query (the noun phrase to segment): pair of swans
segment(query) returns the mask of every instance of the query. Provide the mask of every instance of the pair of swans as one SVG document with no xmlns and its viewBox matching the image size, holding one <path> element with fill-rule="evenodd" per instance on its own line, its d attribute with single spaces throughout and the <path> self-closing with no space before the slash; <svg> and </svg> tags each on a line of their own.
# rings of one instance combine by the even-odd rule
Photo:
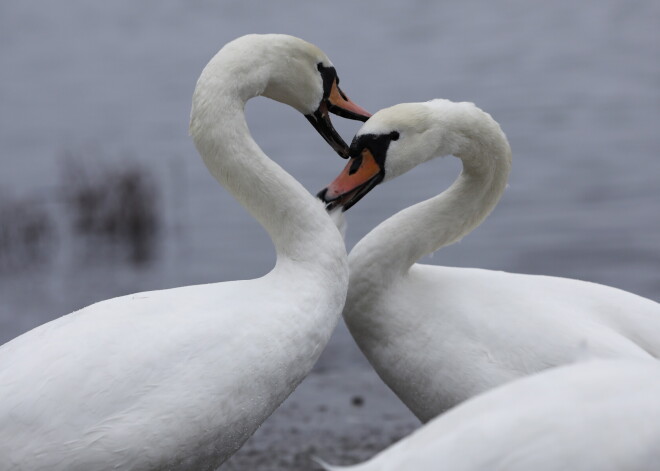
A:
<svg viewBox="0 0 660 471">
<path fill-rule="evenodd" d="M 196 146 L 210 172 L 268 230 L 277 251 L 276 267 L 263 278 L 141 293 L 101 302 L 36 328 L 0 347 L 0 466 L 8 470 L 79 470 L 116 468 L 138 470 L 213 470 L 237 449 L 305 377 L 325 346 L 346 302 L 345 318 L 358 343 L 378 372 L 422 421 L 489 387 L 572 360 L 572 353 L 585 342 L 599 355 L 655 356 L 660 342 L 652 331 L 657 304 L 613 289 L 570 280 L 412 265 L 420 257 L 474 229 L 495 205 L 505 185 L 511 158 L 507 142 L 494 120 L 474 106 L 443 101 L 403 105 L 378 112 L 361 130 L 349 150 L 332 126 L 327 113 L 364 120 L 370 115 L 342 94 L 334 68 L 324 52 L 302 40 L 282 35 L 249 35 L 227 44 L 205 67 L 194 91 L 190 130 Z M 318 201 L 281 168 L 267 158 L 251 138 L 244 117 L 244 102 L 261 94 L 299 109 L 341 156 L 353 156 L 345 171 L 321 196 L 332 206 L 348 208 L 377 184 L 439 154 L 454 154 L 465 161 L 462 176 L 446 193 L 398 214 L 375 229 L 347 257 L 341 235 Z"/>
</svg>

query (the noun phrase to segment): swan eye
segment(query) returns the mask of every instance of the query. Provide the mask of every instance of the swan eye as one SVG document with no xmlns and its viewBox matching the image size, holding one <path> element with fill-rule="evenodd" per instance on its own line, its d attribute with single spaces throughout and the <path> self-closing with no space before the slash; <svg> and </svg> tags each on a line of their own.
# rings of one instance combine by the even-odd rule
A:
<svg viewBox="0 0 660 471">
<path fill-rule="evenodd" d="M 395 141 L 399 139 L 400 135 L 399 132 L 395 131 L 392 131 L 389 135 L 389 137 L 391 141 Z"/>
</svg>

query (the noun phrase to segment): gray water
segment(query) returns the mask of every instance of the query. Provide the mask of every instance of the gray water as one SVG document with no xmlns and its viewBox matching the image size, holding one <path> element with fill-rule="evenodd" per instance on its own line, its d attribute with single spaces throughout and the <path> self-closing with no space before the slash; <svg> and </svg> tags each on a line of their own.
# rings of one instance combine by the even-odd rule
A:
<svg viewBox="0 0 660 471">
<path fill-rule="evenodd" d="M 336 64 L 346 94 L 372 112 L 395 103 L 439 98 L 472 101 L 495 117 L 509 137 L 514 156 L 510 186 L 494 214 L 459 244 L 443 249 L 424 262 L 564 276 L 601 282 L 660 300 L 660 135 L 658 128 L 660 113 L 660 3 L 653 1 L 610 0 L 535 2 L 510 1 L 306 2 L 240 2 L 152 0 L 37 2 L 5 0 L 0 5 L 0 188 L 1 198 L 30 199 L 55 219 L 57 236 L 49 260 L 30 268 L 16 267 L 0 274 L 0 342 L 92 302 L 135 291 L 260 276 L 273 267 L 274 251 L 265 233 L 208 174 L 187 133 L 190 99 L 198 74 L 213 54 L 227 41 L 250 32 L 281 32 L 297 35 L 320 46 Z M 118 258 L 98 255 L 98 247 L 85 247 L 70 233 L 61 199 L 64 156 L 71 156 L 93 169 L 138 161 L 156 184 L 162 222 L 156 258 L 136 267 Z M 261 98 L 248 104 L 248 120 L 255 138 L 267 153 L 315 193 L 333 178 L 344 165 L 296 111 Z M 348 213 L 348 247 L 390 214 L 444 189 L 460 172 L 458 160 L 446 157 L 379 188 Z M 319 368 L 365 366 L 344 328 L 339 329 Z M 334 119 L 348 141 L 360 123 Z"/>
<path fill-rule="evenodd" d="M 495 117 L 509 137 L 514 157 L 510 186 L 493 214 L 462 242 L 437 252 L 427 263 L 557 275 L 601 282 L 660 300 L 660 132 L 660 3 L 652 0 L 606 0 L 527 2 L 510 0 L 317 2 L 278 1 L 140 0 L 42 2 L 3 0 L 0 6 L 0 236 L 20 223 L 20 214 L 50 221 L 41 259 L 2 266 L 8 255 L 0 240 L 0 344 L 40 324 L 97 301 L 138 291 L 261 276 L 273 266 L 274 252 L 267 235 L 208 174 L 187 134 L 190 99 L 199 72 L 214 53 L 230 39 L 252 32 L 281 32 L 296 35 L 320 46 L 334 60 L 347 95 L 372 112 L 397 103 L 438 98 L 472 101 Z M 223 469 L 310 469 L 312 454 L 336 463 L 365 459 L 419 424 L 371 371 L 341 324 L 315 371 Z M 138 265 L 102 241 L 77 236 L 67 198 L 71 160 L 106 182 L 109 172 L 140 165 L 153 186 L 159 223 L 152 258 Z M 248 122 L 260 146 L 313 193 L 325 186 L 345 165 L 295 110 L 258 98 L 248 103 Z M 449 157 L 431 163 L 377 189 L 348 213 L 348 248 L 392 213 L 446 188 L 461 170 L 457 160 Z M 347 140 L 359 127 L 359 123 L 334 119 Z M 356 394 L 366 403 L 354 407 Z"/>
</svg>

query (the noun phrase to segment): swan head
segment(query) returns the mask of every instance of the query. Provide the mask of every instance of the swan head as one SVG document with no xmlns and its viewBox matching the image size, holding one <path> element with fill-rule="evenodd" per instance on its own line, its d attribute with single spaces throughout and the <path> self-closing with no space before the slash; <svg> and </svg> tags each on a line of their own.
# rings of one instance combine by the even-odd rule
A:
<svg viewBox="0 0 660 471">
<path fill-rule="evenodd" d="M 372 115 L 349 99 L 339 87 L 339 79 L 335 67 L 325 53 L 314 45 L 296 37 L 280 34 L 251 34 L 236 39 L 225 45 L 205 68 L 198 82 L 193 103 L 208 103 L 204 92 L 215 89 L 219 83 L 245 101 L 253 97 L 261 95 L 291 106 L 301 112 L 340 156 L 348 158 L 348 146 L 335 129 L 329 117 L 330 112 L 348 119 L 365 121 Z M 202 97 L 197 101 L 198 89 Z M 194 116 L 191 120 L 192 131 Z"/>
<path fill-rule="evenodd" d="M 474 139 L 475 135 L 495 135 L 493 141 L 499 142 L 498 136 L 504 136 L 499 127 L 490 116 L 471 103 L 455 103 L 448 100 L 437 99 L 423 103 L 404 103 L 378 111 L 358 131 L 349 149 L 350 160 L 337 178 L 317 195 L 331 209 L 341 206 L 345 212 L 380 183 L 392 179 L 405 173 L 420 164 L 441 155 L 454 155 L 468 159 L 475 153 L 472 147 L 483 143 L 483 139 Z"/>
</svg>

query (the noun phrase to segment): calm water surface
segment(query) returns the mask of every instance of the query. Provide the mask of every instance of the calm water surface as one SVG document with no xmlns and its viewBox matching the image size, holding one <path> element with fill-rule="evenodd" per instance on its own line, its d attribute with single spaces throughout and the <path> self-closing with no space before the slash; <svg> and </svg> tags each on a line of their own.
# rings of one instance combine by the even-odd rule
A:
<svg viewBox="0 0 660 471">
<path fill-rule="evenodd" d="M 438 97 L 475 102 L 498 120 L 512 144 L 514 159 L 510 187 L 490 219 L 460 243 L 440 251 L 426 262 L 575 277 L 610 284 L 660 301 L 660 132 L 659 3 L 647 0 L 567 1 L 538 3 L 469 1 L 463 2 L 283 2 L 139 1 L 38 3 L 10 0 L 0 3 L 0 198 L 32 200 L 55 220 L 57 238 L 49 261 L 27 269 L 13 268 L 0 274 L 0 343 L 55 317 L 102 299 L 143 290 L 260 276 L 271 268 L 275 255 L 266 234 L 209 175 L 187 134 L 190 99 L 198 74 L 209 59 L 225 42 L 249 32 L 285 32 L 305 38 L 323 48 L 337 66 L 346 93 L 371 112 L 400 102 L 422 101 Z M 138 268 L 72 237 L 61 200 L 63 164 L 66 155 L 94 169 L 139 162 L 155 182 L 163 224 L 156 258 Z M 327 184 L 344 165 L 296 111 L 260 98 L 248 104 L 248 120 L 254 136 L 264 150 L 313 192 Z M 380 188 L 348 213 L 348 247 L 352 247 L 367 231 L 394 212 L 444 189 L 460 172 L 458 160 L 448 156 Z M 320 364 L 324 368 L 364 365 L 344 329 L 339 330 Z M 348 140 L 360 124 L 334 119 Z"/>
</svg>

